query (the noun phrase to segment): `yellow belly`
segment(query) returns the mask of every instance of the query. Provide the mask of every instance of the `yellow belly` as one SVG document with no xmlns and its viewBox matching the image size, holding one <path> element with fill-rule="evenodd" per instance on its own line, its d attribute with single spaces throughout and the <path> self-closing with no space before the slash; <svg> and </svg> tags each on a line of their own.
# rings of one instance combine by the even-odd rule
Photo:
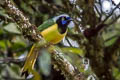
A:
<svg viewBox="0 0 120 80">
<path fill-rule="evenodd" d="M 41 32 L 41 34 L 45 40 L 53 44 L 56 44 L 60 42 L 65 36 L 67 32 L 67 29 L 66 32 L 63 34 L 59 33 L 58 29 L 58 25 L 56 24 L 53 25 L 46 29 Z"/>
</svg>

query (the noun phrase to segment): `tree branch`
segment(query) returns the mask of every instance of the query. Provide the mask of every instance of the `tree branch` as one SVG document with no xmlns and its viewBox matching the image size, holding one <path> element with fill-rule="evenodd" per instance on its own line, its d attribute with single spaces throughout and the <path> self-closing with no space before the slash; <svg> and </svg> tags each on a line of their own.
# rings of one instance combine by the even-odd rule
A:
<svg viewBox="0 0 120 80">
<path fill-rule="evenodd" d="M 117 5 L 116 6 L 112 11 L 102 22 L 103 23 L 105 23 L 111 16 L 114 12 L 120 5 L 120 3 Z"/>
<path fill-rule="evenodd" d="M 95 25 L 97 26 L 93 28 L 89 28 L 84 31 L 84 35 L 88 38 L 92 37 L 98 34 L 100 30 L 107 26 L 109 26 L 115 22 L 120 18 L 120 15 L 114 20 L 107 24 L 104 23 L 110 18 L 108 17 L 112 17 L 111 16 L 114 12 L 120 5 L 120 2 L 112 11 L 104 20 L 97 25 Z"/>
<path fill-rule="evenodd" d="M 37 30 L 36 26 L 31 24 L 28 19 L 28 18 L 25 17 L 21 11 L 12 4 L 10 0 L 5 0 L 5 4 L 4 5 L 7 12 L 9 16 L 11 16 L 14 20 L 19 26 L 18 27 L 22 32 L 24 37 L 29 39 L 31 41 L 39 41 L 41 38 L 42 40 L 42 38 L 38 31 Z"/>
<path fill-rule="evenodd" d="M 39 32 L 35 26 L 36 25 L 32 25 L 29 21 L 23 14 L 20 10 L 13 5 L 10 0 L 5 0 L 5 4 L 4 5 L 7 12 L 14 20 L 18 25 L 18 27 L 22 32 L 25 38 L 27 38 L 31 41 L 38 42 L 43 44 L 42 46 L 48 46 L 50 45 L 46 45 L 43 43 L 47 43 L 43 41 L 45 41 L 41 36 L 39 33 Z M 82 74 L 77 72 L 79 71 L 75 69 L 69 62 L 69 61 L 66 60 L 61 53 L 60 53 L 55 50 L 54 51 L 52 55 L 52 59 L 57 63 L 54 63 L 54 65 L 58 65 L 58 67 L 63 67 L 59 69 L 61 70 L 61 71 L 65 73 L 68 73 L 64 75 L 69 75 L 71 76 L 67 76 L 65 77 L 70 77 L 74 79 L 72 80 L 84 80 L 84 76 L 82 75 L 83 76 L 79 75 Z M 41 40 L 42 42 L 40 42 Z"/>
<path fill-rule="evenodd" d="M 57 50 L 57 49 L 54 49 L 51 47 L 49 50 L 50 50 L 50 52 L 51 53 L 53 58 L 52 59 L 54 63 L 54 64 L 57 64 L 57 68 L 56 69 L 58 68 L 59 69 L 62 70 L 62 72 L 66 77 L 69 80 L 85 80 L 85 75 L 82 72 L 79 72 L 79 70 L 72 65 L 62 54 L 64 54 Z M 50 49 L 51 49 L 51 50 Z"/>
</svg>

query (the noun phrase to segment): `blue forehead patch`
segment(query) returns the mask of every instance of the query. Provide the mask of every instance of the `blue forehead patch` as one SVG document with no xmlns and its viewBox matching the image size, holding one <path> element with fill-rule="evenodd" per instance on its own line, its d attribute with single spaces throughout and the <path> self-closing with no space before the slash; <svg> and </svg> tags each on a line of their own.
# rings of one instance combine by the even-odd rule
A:
<svg viewBox="0 0 120 80">
<path fill-rule="evenodd" d="M 68 22 L 64 20 L 63 22 L 62 20 L 62 23 L 63 25 L 67 23 Z"/>
</svg>

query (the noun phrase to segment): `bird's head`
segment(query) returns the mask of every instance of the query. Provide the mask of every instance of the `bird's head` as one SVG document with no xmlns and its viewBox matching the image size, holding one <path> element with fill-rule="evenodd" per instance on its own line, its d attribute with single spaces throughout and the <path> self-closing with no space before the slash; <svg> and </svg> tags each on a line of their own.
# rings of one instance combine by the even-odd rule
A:
<svg viewBox="0 0 120 80">
<path fill-rule="evenodd" d="M 60 16 L 56 21 L 56 22 L 58 25 L 58 26 L 60 33 L 65 33 L 66 30 L 69 24 L 72 20 L 72 18 L 67 16 Z"/>
</svg>

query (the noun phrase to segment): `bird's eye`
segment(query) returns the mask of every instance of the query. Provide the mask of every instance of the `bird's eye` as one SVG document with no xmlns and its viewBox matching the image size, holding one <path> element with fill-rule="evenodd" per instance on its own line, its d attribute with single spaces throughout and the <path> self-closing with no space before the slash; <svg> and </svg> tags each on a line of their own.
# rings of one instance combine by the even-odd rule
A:
<svg viewBox="0 0 120 80">
<path fill-rule="evenodd" d="M 66 20 L 65 19 L 65 17 L 62 17 L 62 21 Z"/>
</svg>

